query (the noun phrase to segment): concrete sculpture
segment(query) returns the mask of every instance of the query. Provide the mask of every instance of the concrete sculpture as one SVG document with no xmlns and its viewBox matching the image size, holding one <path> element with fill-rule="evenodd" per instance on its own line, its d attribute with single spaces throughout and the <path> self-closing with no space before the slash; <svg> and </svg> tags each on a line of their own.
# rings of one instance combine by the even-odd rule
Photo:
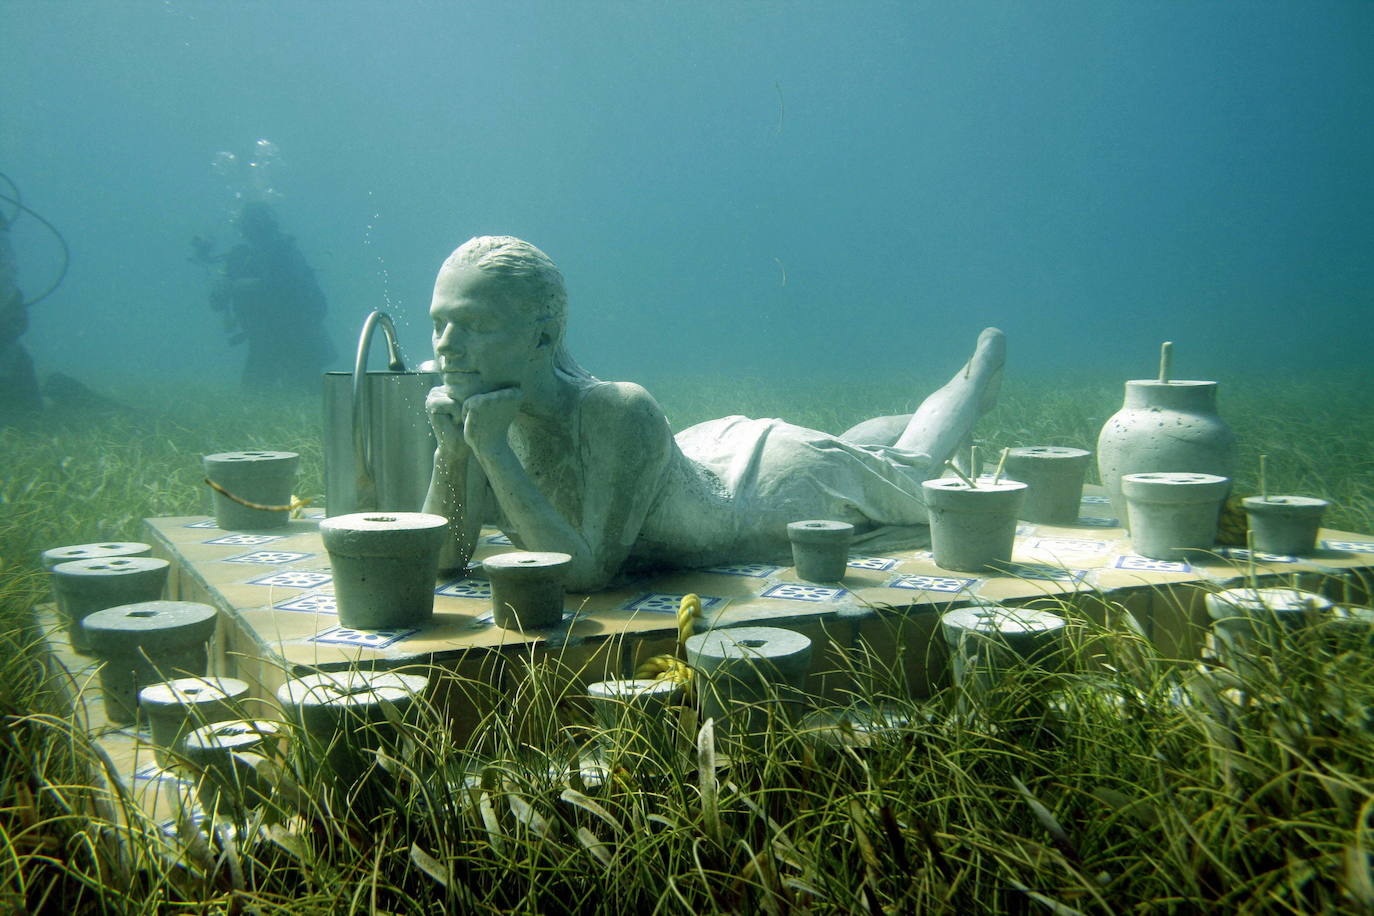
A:
<svg viewBox="0 0 1374 916">
<path fill-rule="evenodd" d="M 547 255 L 529 243 L 510 237 L 479 237 L 464 243 L 442 264 L 430 309 L 435 357 L 444 383 L 431 391 L 426 404 L 438 440 L 431 486 L 423 509 L 451 520 L 441 568 L 460 569 L 470 560 L 482 523 L 493 521 L 523 550 L 565 553 L 572 557 L 566 587 L 575 592 L 602 588 L 622 573 L 751 561 L 789 561 L 788 522 L 804 519 L 831 519 L 856 525 L 856 544 L 878 533 L 924 541 L 926 516 L 921 483 L 935 476 L 995 398 L 1005 357 L 1005 339 L 998 329 L 985 329 L 969 362 L 920 406 L 892 445 L 868 445 L 772 419 L 725 418 L 699 424 L 673 435 L 662 411 L 647 391 L 634 383 L 601 381 L 580 368 L 564 346 L 566 294 L 561 274 Z"/>
</svg>

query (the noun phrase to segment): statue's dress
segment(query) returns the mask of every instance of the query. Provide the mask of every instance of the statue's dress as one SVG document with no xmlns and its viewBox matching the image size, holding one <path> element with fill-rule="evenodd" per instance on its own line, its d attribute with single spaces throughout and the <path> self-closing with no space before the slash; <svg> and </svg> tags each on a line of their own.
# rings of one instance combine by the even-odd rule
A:
<svg viewBox="0 0 1374 916">
<path fill-rule="evenodd" d="M 627 563 L 631 569 L 658 566 L 699 566 L 735 562 L 791 562 L 786 527 L 789 522 L 808 519 L 830 519 L 853 523 L 863 542 L 875 549 L 928 544 L 927 516 L 920 482 L 937 475 L 928 456 L 892 447 L 860 446 L 819 431 L 777 420 L 733 416 L 697 424 L 678 433 L 658 496 L 650 508 Z"/>
</svg>

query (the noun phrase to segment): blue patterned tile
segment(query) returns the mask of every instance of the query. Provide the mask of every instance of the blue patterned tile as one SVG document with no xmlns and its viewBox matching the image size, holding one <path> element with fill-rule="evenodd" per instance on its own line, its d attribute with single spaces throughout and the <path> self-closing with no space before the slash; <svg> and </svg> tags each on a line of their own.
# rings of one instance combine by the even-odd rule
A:
<svg viewBox="0 0 1374 916">
<path fill-rule="evenodd" d="M 1193 570 L 1191 565 L 1183 561 L 1156 560 L 1137 555 L 1128 555 L 1118 556 L 1112 565 L 1117 568 L 1129 570 L 1152 572 L 1189 573 Z"/>
<path fill-rule="evenodd" d="M 643 595 L 620 607 L 621 610 L 677 615 L 684 594 L 651 593 Z M 701 602 L 703 614 L 708 611 L 714 611 L 726 604 L 726 599 L 722 597 L 703 595 L 699 595 Z"/>
<path fill-rule="evenodd" d="M 1098 553 L 1106 550 L 1110 543 L 1106 541 L 1082 538 L 1049 537 L 1035 539 L 1028 544 L 1030 548 L 1042 550 L 1049 553 L 1082 554 Z"/>
<path fill-rule="evenodd" d="M 328 572 L 313 570 L 283 570 L 249 580 L 247 584 L 270 587 L 292 588 L 304 590 L 317 587 L 331 581 L 332 577 Z"/>
<path fill-rule="evenodd" d="M 492 596 L 491 585 L 489 581 L 473 578 L 463 578 L 448 582 L 434 590 L 436 595 L 458 598 L 486 600 L 490 600 Z"/>
<path fill-rule="evenodd" d="M 1114 518 L 1089 516 L 1081 516 L 1076 520 L 1076 525 L 1086 527 L 1096 527 L 1107 528 L 1120 527 L 1120 523 L 1118 519 Z"/>
<path fill-rule="evenodd" d="M 175 771 L 161 768 L 155 763 L 149 763 L 137 768 L 132 776 L 135 781 L 164 782 L 179 786 L 193 786 L 193 781 L 180 777 Z"/>
<path fill-rule="evenodd" d="M 219 529 L 215 519 L 211 518 L 188 524 L 183 527 L 195 529 Z"/>
<path fill-rule="evenodd" d="M 1018 523 L 1015 530 L 1016 536 L 1028 537 L 1034 534 L 1037 530 L 1037 525 L 1028 523 Z"/>
<path fill-rule="evenodd" d="M 1092 505 L 1103 505 L 1110 504 L 1110 498 L 1102 495 L 1083 495 L 1080 500 L 1081 504 Z"/>
<path fill-rule="evenodd" d="M 705 573 L 760 578 L 765 578 L 775 574 L 780 571 L 781 567 L 763 564 L 724 564 L 699 570 Z"/>
<path fill-rule="evenodd" d="M 1272 563 L 1297 563 L 1297 556 L 1279 555 L 1256 551 L 1254 555 L 1254 560 Z M 1216 550 L 1220 555 L 1229 559 L 1240 560 L 1248 560 L 1251 556 L 1249 549 L 1237 547 L 1221 547 Z"/>
<path fill-rule="evenodd" d="M 285 539 L 285 535 L 231 534 L 204 541 L 204 544 L 222 546 L 258 546 L 278 540 Z"/>
<path fill-rule="evenodd" d="M 340 626 L 336 626 L 318 634 L 307 641 L 325 644 L 350 645 L 375 649 L 386 648 L 419 632 L 417 628 L 385 630 L 359 630 Z"/>
<path fill-rule="evenodd" d="M 268 565 L 281 565 L 309 558 L 315 555 L 310 553 L 283 551 L 256 551 L 223 559 L 221 562 L 245 564 Z"/>
<path fill-rule="evenodd" d="M 803 583 L 781 583 L 766 589 L 760 597 L 811 602 L 823 602 L 837 599 L 848 593 L 842 588 L 807 584 Z"/>
<path fill-rule="evenodd" d="M 1363 553 L 1374 553 L 1374 542 L 1364 541 L 1325 539 L 1320 543 L 1324 549 L 1335 551 Z"/>
<path fill-rule="evenodd" d="M 1030 563 L 1011 562 L 996 564 L 1000 574 L 1014 578 L 1063 582 L 1079 582 L 1086 577 L 1088 571 L 1081 569 L 1071 569 L 1060 566 Z"/>
<path fill-rule="evenodd" d="M 275 609 L 287 611 L 328 614 L 337 614 L 337 604 L 336 597 L 332 594 L 320 592 L 314 592 L 300 595 L 273 605 Z"/>
<path fill-rule="evenodd" d="M 886 584 L 887 587 L 905 589 L 946 593 L 957 593 L 969 589 L 980 580 L 976 578 L 911 574 L 905 574 L 897 576 Z"/>
<path fill-rule="evenodd" d="M 883 571 L 893 568 L 897 564 L 898 560 L 886 557 L 879 557 L 860 556 L 851 557 L 845 565 L 850 568 Z"/>
<path fill-rule="evenodd" d="M 499 533 L 482 537 L 481 542 L 489 545 L 506 546 L 513 546 L 512 540 L 504 534 Z"/>
</svg>

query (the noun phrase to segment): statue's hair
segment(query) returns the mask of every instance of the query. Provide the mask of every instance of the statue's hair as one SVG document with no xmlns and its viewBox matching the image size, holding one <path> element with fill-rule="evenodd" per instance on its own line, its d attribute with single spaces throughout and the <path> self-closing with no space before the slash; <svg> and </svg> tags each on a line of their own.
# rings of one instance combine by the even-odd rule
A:
<svg viewBox="0 0 1374 916">
<path fill-rule="evenodd" d="M 556 346 L 555 368 L 573 377 L 588 379 L 592 378 L 568 353 L 564 344 L 567 319 L 567 294 L 562 274 L 548 255 L 532 244 L 512 236 L 481 236 L 470 239 L 454 251 L 444 262 L 442 270 L 470 267 L 524 288 L 519 301 L 532 312 L 532 318 L 550 323 Z"/>
</svg>

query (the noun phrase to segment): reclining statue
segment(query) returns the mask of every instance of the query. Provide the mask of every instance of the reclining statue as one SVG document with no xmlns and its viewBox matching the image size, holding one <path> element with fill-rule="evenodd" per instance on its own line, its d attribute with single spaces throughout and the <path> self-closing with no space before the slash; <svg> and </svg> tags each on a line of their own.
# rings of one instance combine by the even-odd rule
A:
<svg viewBox="0 0 1374 916">
<path fill-rule="evenodd" d="M 747 562 L 791 562 L 786 527 L 792 521 L 818 518 L 851 522 L 859 533 L 927 524 L 921 483 L 936 476 L 996 396 L 1005 357 L 1005 336 L 996 329 L 983 330 L 971 359 L 946 385 L 926 399 L 891 444 L 855 441 L 779 421 L 734 416 L 698 424 L 673 435 L 660 407 L 645 389 L 633 383 L 601 381 L 582 370 L 564 347 L 567 298 L 561 273 L 542 250 L 513 237 L 476 237 L 449 255 L 438 274 L 431 306 L 434 353 L 444 383 L 430 392 L 426 404 L 438 443 L 425 510 L 451 520 L 441 568 L 459 570 L 470 560 L 484 521 L 493 521 L 520 549 L 571 554 L 568 589 L 591 592 L 635 572 Z"/>
</svg>

